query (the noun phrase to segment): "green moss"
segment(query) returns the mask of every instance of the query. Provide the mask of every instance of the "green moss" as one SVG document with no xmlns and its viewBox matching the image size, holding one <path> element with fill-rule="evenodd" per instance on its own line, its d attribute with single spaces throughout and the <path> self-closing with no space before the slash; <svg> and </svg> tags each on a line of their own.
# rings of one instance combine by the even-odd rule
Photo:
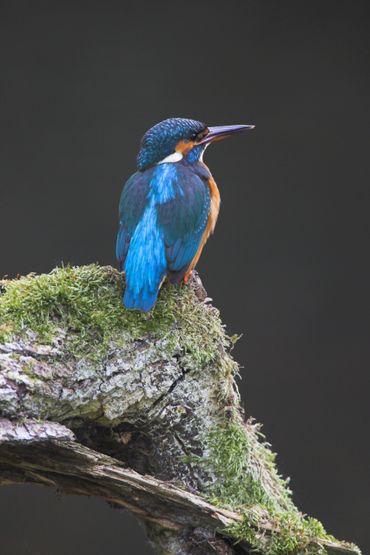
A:
<svg viewBox="0 0 370 555">
<path fill-rule="evenodd" d="M 226 533 L 237 542 L 245 541 L 256 551 L 265 555 L 322 555 L 328 552 L 323 544 L 324 540 L 336 540 L 327 534 L 321 523 L 313 518 L 306 517 L 300 513 L 293 503 L 287 481 L 282 479 L 278 473 L 275 464 L 275 456 L 261 434 L 259 426 L 250 420 L 244 425 L 235 411 L 230 420 L 216 428 L 212 429 L 207 439 L 209 451 L 209 455 L 203 463 L 212 471 L 216 478 L 209 492 L 208 500 L 215 505 L 233 509 L 242 514 L 241 522 L 227 528 Z"/>
<path fill-rule="evenodd" d="M 246 541 L 255 550 L 266 555 L 324 555 L 326 551 L 322 542 L 329 538 L 321 524 L 315 519 L 304 517 L 297 512 L 284 511 L 280 513 L 273 513 L 260 507 L 251 507 L 245 509 L 241 523 L 229 528 L 228 532 L 234 537 Z M 264 524 L 272 526 L 268 534 L 266 528 L 262 526 Z"/>
<path fill-rule="evenodd" d="M 251 420 L 244 424 L 234 417 L 224 425 L 212 429 L 208 437 L 208 445 L 210 453 L 206 463 L 211 467 L 217 479 L 212 487 L 211 494 L 213 503 L 236 508 L 246 505 L 260 504 L 274 509 L 290 509 L 294 507 L 290 497 L 291 493 L 286 482 L 278 474 L 275 464 L 275 455 L 263 441 L 259 426 Z"/>
<path fill-rule="evenodd" d="M 25 334 L 30 330 L 36 333 L 40 342 L 51 344 L 61 329 L 68 331 L 69 343 L 68 348 L 78 356 L 88 356 L 92 358 L 99 358 L 104 355 L 111 341 L 131 341 L 145 337 L 166 339 L 169 353 L 178 352 L 184 356 L 184 363 L 202 367 L 217 356 L 216 345 L 227 341 L 216 309 L 198 302 L 192 289 L 184 286 L 166 286 L 162 288 L 158 301 L 153 311 L 149 313 L 124 310 L 121 301 L 123 286 L 123 279 L 120 273 L 112 268 L 89 265 L 82 267 L 63 267 L 53 270 L 50 274 L 36 276 L 32 275 L 5 282 L 5 291 L 0 297 L 0 341 L 9 340 L 12 336 Z"/>
</svg>

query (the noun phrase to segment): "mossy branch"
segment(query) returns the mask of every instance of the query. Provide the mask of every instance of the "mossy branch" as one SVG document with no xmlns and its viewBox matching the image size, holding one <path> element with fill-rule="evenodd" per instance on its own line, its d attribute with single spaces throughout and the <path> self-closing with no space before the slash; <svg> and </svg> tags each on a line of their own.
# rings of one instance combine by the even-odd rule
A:
<svg viewBox="0 0 370 555">
<path fill-rule="evenodd" d="M 58 268 L 48 275 L 32 276 L 2 283 L 0 298 L 0 476 L 0 483 L 30 481 L 54 487 L 66 492 L 101 496 L 115 506 L 127 508 L 146 523 L 148 535 L 160 554 L 229 554 L 256 552 L 268 555 L 335 553 L 354 554 L 359 552 L 355 546 L 338 542 L 329 536 L 318 521 L 303 516 L 294 505 L 287 485 L 276 470 L 274 457 L 255 423 L 243 421 L 235 379 L 239 367 L 229 354 L 233 343 L 226 335 L 217 310 L 210 305 L 199 278 L 195 275 L 188 287 L 164 287 L 154 312 L 147 314 L 125 311 L 120 302 L 124 278 L 115 270 L 93 265 L 79 268 Z"/>
<path fill-rule="evenodd" d="M 131 469 L 126 468 L 116 459 L 97 452 L 78 443 L 70 430 L 59 424 L 48 422 L 27 421 L 15 424 L 3 418 L 0 422 L 0 473 L 3 482 L 32 482 L 54 487 L 65 494 L 92 495 L 101 497 L 113 506 L 127 509 L 142 519 L 170 531 L 180 532 L 187 528 L 203 528 L 208 531 L 214 542 L 223 535 L 232 542 L 233 537 L 230 531 L 236 527 L 243 526 L 243 516 L 237 512 L 214 506 L 198 495 L 147 475 L 141 475 Z M 353 554 L 353 550 L 327 540 L 321 540 L 320 543 L 333 553 Z M 255 534 L 268 535 L 279 532 L 273 529 L 273 523 L 266 521 L 255 527 Z M 241 546 L 248 550 L 248 546 L 241 542 Z"/>
</svg>

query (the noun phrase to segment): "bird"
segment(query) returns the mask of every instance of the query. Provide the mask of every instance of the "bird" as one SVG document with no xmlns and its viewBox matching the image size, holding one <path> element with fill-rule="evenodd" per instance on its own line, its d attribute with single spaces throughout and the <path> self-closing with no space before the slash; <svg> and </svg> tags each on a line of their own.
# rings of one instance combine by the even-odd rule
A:
<svg viewBox="0 0 370 555">
<path fill-rule="evenodd" d="M 154 307 L 162 284 L 166 279 L 172 284 L 187 282 L 199 259 L 206 241 L 215 228 L 220 206 L 220 194 L 214 178 L 203 160 L 204 151 L 211 143 L 250 129 L 255 125 L 240 125 L 210 126 L 193 119 L 175 117 L 163 120 L 152 127 L 143 135 L 137 157 L 137 170 L 127 181 L 122 190 L 119 206 L 119 227 L 116 242 L 116 255 L 120 268 L 124 272 L 126 284 L 123 296 L 124 308 L 148 312 Z"/>
</svg>

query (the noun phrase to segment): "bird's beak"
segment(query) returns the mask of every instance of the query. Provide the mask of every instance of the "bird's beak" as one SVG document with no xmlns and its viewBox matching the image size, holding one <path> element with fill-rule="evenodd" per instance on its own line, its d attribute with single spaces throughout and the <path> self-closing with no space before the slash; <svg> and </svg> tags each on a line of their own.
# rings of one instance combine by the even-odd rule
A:
<svg viewBox="0 0 370 555">
<path fill-rule="evenodd" d="M 252 129 L 256 126 L 253 125 L 229 125 L 225 126 L 208 127 L 209 132 L 200 142 L 200 144 L 208 144 L 213 141 L 218 140 L 224 139 L 233 134 Z"/>
</svg>

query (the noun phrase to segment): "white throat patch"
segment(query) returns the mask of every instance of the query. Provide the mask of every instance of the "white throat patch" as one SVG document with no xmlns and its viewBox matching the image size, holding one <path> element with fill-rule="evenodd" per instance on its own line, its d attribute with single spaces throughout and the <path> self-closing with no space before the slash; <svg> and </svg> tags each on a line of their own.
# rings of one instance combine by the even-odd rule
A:
<svg viewBox="0 0 370 555">
<path fill-rule="evenodd" d="M 184 155 L 180 152 L 175 152 L 166 157 L 164 159 L 157 163 L 157 165 L 165 163 L 174 163 L 179 161 L 182 160 L 183 156 Z"/>
<path fill-rule="evenodd" d="M 203 148 L 203 149 L 199 158 L 200 161 L 203 162 L 203 157 L 206 149 L 209 145 L 211 143 L 206 143 Z"/>
</svg>

